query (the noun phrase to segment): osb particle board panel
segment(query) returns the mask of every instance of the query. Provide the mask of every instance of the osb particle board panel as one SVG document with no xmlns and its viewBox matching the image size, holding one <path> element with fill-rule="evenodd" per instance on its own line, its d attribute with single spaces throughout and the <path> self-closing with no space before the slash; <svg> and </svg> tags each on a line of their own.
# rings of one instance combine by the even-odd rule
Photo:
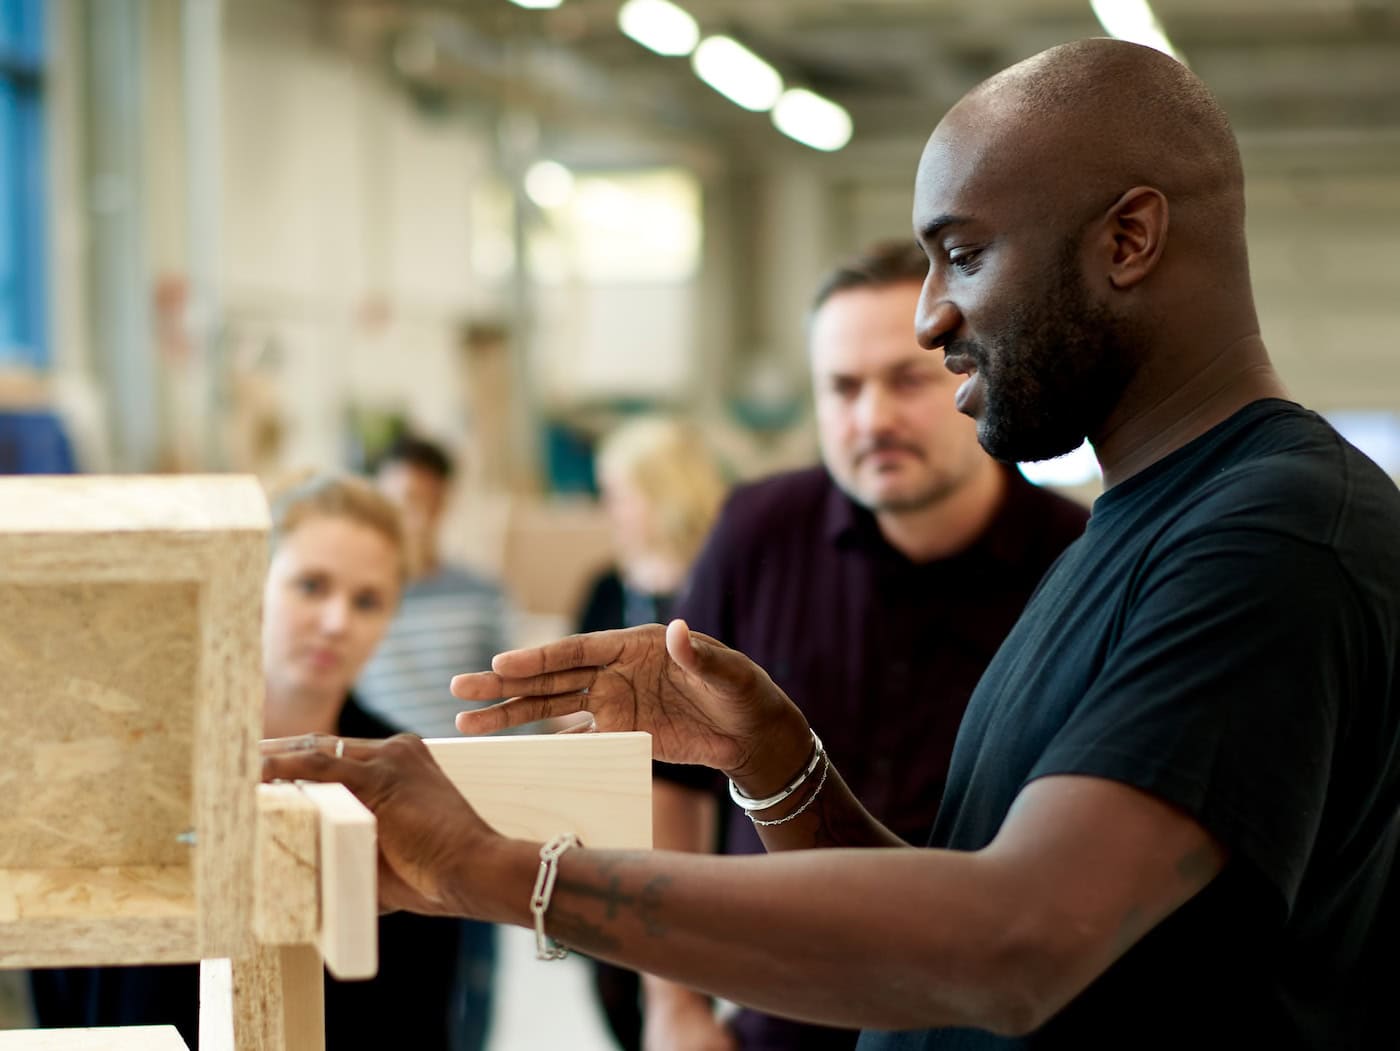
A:
<svg viewBox="0 0 1400 1051">
<path fill-rule="evenodd" d="M 0 478 L 0 714 L 8 734 L 0 818 L 0 902 L 33 902 L 19 873 L 61 873 L 65 892 L 54 901 L 77 903 L 85 915 L 53 916 L 15 905 L 8 917 L 0 906 L 0 951 L 12 965 L 168 960 L 242 951 L 251 932 L 254 805 L 261 710 L 259 615 L 268 523 L 265 501 L 254 479 L 228 478 Z M 186 869 L 182 894 L 148 914 L 139 897 L 112 895 L 103 885 L 113 872 Z M 195 938 L 186 937 L 192 876 Z M 178 841 L 193 830 L 198 845 Z M 69 933 L 72 943 L 44 941 Z"/>
<path fill-rule="evenodd" d="M 174 1026 L 142 1026 L 136 1027 L 89 1029 L 59 1029 L 0 1032 L 0 1051 L 189 1051 Z"/>
<path fill-rule="evenodd" d="M 7 804 L 0 812 L 0 868 L 23 866 L 30 869 L 132 865 L 189 865 L 190 849 L 176 838 L 193 827 L 193 771 L 191 763 L 198 679 L 198 586 L 193 583 L 0 586 L 0 724 L 7 728 L 6 764 L 0 770 L 0 791 Z"/>
<path fill-rule="evenodd" d="M 426 744 L 452 781 L 488 823 L 505 835 L 540 840 L 571 831 L 591 848 L 650 849 L 652 842 L 651 784 L 651 737 L 645 733 L 581 733 L 427 740 Z"/>
</svg>

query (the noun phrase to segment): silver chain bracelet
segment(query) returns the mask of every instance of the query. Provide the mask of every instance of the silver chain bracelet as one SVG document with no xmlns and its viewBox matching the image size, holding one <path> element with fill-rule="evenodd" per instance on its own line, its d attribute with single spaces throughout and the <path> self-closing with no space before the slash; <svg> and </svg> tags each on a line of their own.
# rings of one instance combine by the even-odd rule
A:
<svg viewBox="0 0 1400 1051">
<path fill-rule="evenodd" d="M 556 942 L 552 943 L 545 931 L 544 924 L 545 915 L 550 904 L 558 872 L 558 859 L 570 848 L 581 845 L 577 836 L 572 834 L 562 834 L 554 837 L 540 848 L 540 865 L 530 904 L 530 910 L 534 919 L 537 960 L 561 960 L 568 955 L 568 949 Z"/>
<path fill-rule="evenodd" d="M 794 820 L 811 806 L 816 800 L 826 782 L 828 773 L 830 769 L 830 761 L 823 751 L 824 763 L 820 779 L 810 797 L 800 806 L 790 814 L 782 818 L 771 820 L 760 819 L 749 813 L 749 818 L 755 826 L 766 827 L 778 826 Z"/>
</svg>

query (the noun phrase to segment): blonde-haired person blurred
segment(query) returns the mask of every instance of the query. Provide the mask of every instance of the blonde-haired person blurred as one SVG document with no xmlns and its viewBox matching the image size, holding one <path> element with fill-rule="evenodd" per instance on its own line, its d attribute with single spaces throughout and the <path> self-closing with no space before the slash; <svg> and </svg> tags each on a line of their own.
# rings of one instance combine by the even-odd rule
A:
<svg viewBox="0 0 1400 1051">
<path fill-rule="evenodd" d="M 383 635 L 397 607 L 405 578 L 405 540 L 397 510 L 368 483 L 352 477 L 314 476 L 273 496 L 270 555 L 263 600 L 264 736 L 281 737 L 317 732 L 362 738 L 390 737 L 398 730 L 359 707 L 350 687 Z M 368 981 L 343 983 L 327 977 L 325 992 L 326 1049 L 332 1051 L 401 1047 L 424 1051 L 448 1051 L 450 1031 L 461 1022 L 451 1018 L 460 926 L 459 920 L 398 913 L 379 917 L 379 974 Z M 191 1047 L 197 1047 L 198 966 L 176 965 L 33 972 L 36 1012 L 43 1027 L 174 1024 Z"/>
<path fill-rule="evenodd" d="M 640 418 L 623 424 L 603 438 L 595 457 L 596 477 L 613 530 L 617 564 L 595 580 L 579 617 L 580 632 L 666 621 L 676 597 L 717 516 L 728 489 L 725 476 L 698 427 L 681 420 L 660 416 Z"/>
<path fill-rule="evenodd" d="M 671 417 L 651 416 L 626 422 L 605 436 L 595 455 L 595 476 L 612 526 L 617 563 L 594 581 L 578 618 L 577 631 L 588 632 L 666 621 L 728 493 L 726 477 L 697 426 Z M 634 972 L 601 962 L 595 963 L 595 987 L 613 1037 L 624 1051 L 637 1051 L 641 1045 L 640 984 Z"/>
</svg>

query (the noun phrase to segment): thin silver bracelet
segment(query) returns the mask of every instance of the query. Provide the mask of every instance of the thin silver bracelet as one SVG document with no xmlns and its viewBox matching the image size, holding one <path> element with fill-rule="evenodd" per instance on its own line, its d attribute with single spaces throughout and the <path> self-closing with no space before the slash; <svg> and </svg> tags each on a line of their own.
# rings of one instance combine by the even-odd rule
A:
<svg viewBox="0 0 1400 1051">
<path fill-rule="evenodd" d="M 552 944 L 544 929 L 545 914 L 550 904 L 558 872 L 558 860 L 568 849 L 581 845 L 578 836 L 571 834 L 562 834 L 554 837 L 540 848 L 540 866 L 529 907 L 534 919 L 537 960 L 561 960 L 568 955 L 568 949 L 556 942 Z"/>
<path fill-rule="evenodd" d="M 761 799 L 754 799 L 743 794 L 731 778 L 729 782 L 730 796 L 734 803 L 746 812 L 752 812 L 770 809 L 787 799 L 803 786 L 823 760 L 825 756 L 824 746 L 816 733 L 812 730 L 812 737 L 814 748 L 811 758 L 802 771 L 777 794 Z"/>
<path fill-rule="evenodd" d="M 748 817 L 755 826 L 768 827 L 782 825 L 795 819 L 810 807 L 816 800 L 826 782 L 830 767 L 830 761 L 823 752 L 824 762 L 821 776 L 816 787 L 809 798 L 800 806 L 790 814 L 780 819 L 768 820 L 759 819 L 749 812 Z"/>
</svg>

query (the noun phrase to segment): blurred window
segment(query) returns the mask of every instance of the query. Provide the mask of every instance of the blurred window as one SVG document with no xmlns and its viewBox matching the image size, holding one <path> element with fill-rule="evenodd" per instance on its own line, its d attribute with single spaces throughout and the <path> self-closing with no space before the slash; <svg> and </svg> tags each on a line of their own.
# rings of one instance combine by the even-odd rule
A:
<svg viewBox="0 0 1400 1051">
<path fill-rule="evenodd" d="M 43 0 L 0 0 L 0 364 L 22 364 L 41 368 L 47 364 L 44 231 L 46 214 L 45 203 L 42 104 L 43 42 Z"/>
</svg>

